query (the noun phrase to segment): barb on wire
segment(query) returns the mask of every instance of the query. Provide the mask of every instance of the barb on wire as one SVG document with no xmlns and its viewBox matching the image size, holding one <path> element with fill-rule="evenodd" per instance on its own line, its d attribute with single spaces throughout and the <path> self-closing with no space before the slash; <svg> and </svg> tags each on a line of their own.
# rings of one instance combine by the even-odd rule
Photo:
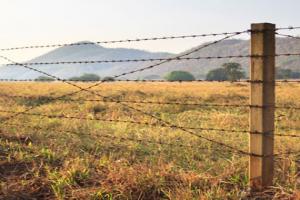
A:
<svg viewBox="0 0 300 200">
<path fill-rule="evenodd" d="M 300 27 L 298 26 L 291 26 L 287 27 L 281 27 L 274 29 L 277 30 L 291 30 L 300 29 Z"/>
<path fill-rule="evenodd" d="M 300 53 L 283 53 L 279 54 L 275 54 L 276 57 L 289 56 L 300 56 Z M 299 39 L 300 39 L 300 38 L 299 37 Z"/>
<path fill-rule="evenodd" d="M 200 37 L 217 36 L 224 36 L 240 34 L 249 32 L 247 29 L 246 31 L 234 32 L 214 33 L 204 34 L 192 35 L 172 36 L 155 37 L 143 38 L 133 39 L 115 40 L 105 41 L 87 42 L 69 43 L 55 44 L 37 45 L 25 46 L 8 48 L 4 48 L 0 49 L 0 51 L 7 51 L 18 50 L 27 49 L 46 48 L 53 48 L 69 46 L 79 46 L 86 45 L 105 44 L 125 43 L 135 42 L 150 41 L 164 40 L 177 39 L 196 38 Z"/>
</svg>

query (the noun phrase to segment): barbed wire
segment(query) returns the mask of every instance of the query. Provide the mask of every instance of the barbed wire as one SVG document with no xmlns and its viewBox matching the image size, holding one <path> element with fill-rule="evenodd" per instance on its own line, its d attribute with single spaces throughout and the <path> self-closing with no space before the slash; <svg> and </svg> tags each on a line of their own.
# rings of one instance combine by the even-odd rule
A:
<svg viewBox="0 0 300 200">
<path fill-rule="evenodd" d="M 20 50 L 26 49 L 47 48 L 53 48 L 69 46 L 79 46 L 86 45 L 105 44 L 126 43 L 136 42 L 151 41 L 166 40 L 181 39 L 192 38 L 207 37 L 214 36 L 212 37 L 219 36 L 225 36 L 239 34 L 246 33 L 250 31 L 248 30 L 245 31 L 231 32 L 218 33 L 198 34 L 191 35 L 171 36 L 155 37 L 143 38 L 133 39 L 115 40 L 101 41 L 91 42 L 87 42 L 67 43 L 55 44 L 37 45 L 23 46 L 19 47 L 5 48 L 0 49 L 0 51 L 5 51 Z"/>
<path fill-rule="evenodd" d="M 248 133 L 251 135 L 265 135 L 269 136 L 282 137 L 296 138 L 300 138 L 300 135 L 294 134 L 284 134 L 278 133 L 274 134 L 275 131 L 271 132 L 273 133 L 271 135 L 270 132 L 263 132 L 255 131 L 253 132 L 249 131 Z M 273 137 L 272 139 L 274 139 Z"/>
<path fill-rule="evenodd" d="M 113 119 L 97 118 L 79 117 L 75 116 L 55 115 L 51 115 L 36 113 L 22 113 L 22 115 L 35 116 L 40 117 L 55 118 L 59 119 L 80 120 L 101 121 L 103 122 L 122 123 L 126 123 L 139 125 L 143 125 L 155 127 L 161 127 L 174 129 L 174 126 L 170 126 L 165 124 L 160 124 L 152 123 L 137 121 L 127 120 Z M 211 128 L 197 127 L 193 127 L 177 126 L 179 127 L 192 130 L 211 131 L 225 132 L 240 133 L 260 134 L 264 134 L 265 133 L 257 132 L 250 132 L 247 130 L 224 129 L 222 127 L 221 129 L 217 128 Z M 300 138 L 300 135 L 294 134 L 274 134 L 274 136 L 283 137 L 287 137 Z M 0 110 L 0 112 L 5 113 L 20 113 L 22 112 L 4 110 Z"/>
<path fill-rule="evenodd" d="M 169 101 L 153 101 L 133 100 L 117 100 L 97 99 L 59 99 L 60 101 L 81 102 L 94 102 L 113 103 L 117 103 L 122 102 L 122 103 L 143 104 L 147 104 L 168 105 L 175 105 L 188 106 L 209 107 L 230 107 L 245 108 L 258 107 L 262 107 L 262 106 L 246 104 L 219 104 L 195 102 L 189 102 Z M 20 98 L 30 100 L 38 100 L 44 102 L 52 101 L 56 97 L 44 96 L 33 96 L 13 95 L 1 94 L 0 92 L 0 97 L 15 98 Z M 279 109 L 289 109 L 300 110 L 300 107 L 294 106 L 274 106 L 274 108 Z"/>
<path fill-rule="evenodd" d="M 252 31 L 250 30 L 246 30 L 244 31 L 228 32 L 218 33 L 198 34 L 187 35 L 175 36 L 169 36 L 155 37 L 143 38 L 131 39 L 111 40 L 105 41 L 87 42 L 67 43 L 48 44 L 42 45 L 33 45 L 16 47 L 2 48 L 1 47 L 0 51 L 4 51 L 21 50 L 27 49 L 48 48 L 53 48 L 69 46 L 79 46 L 86 45 L 105 44 L 126 43 L 136 42 L 151 41 L 165 40 L 182 39 L 190 38 L 209 37 L 224 36 L 245 33 L 249 33 Z M 300 27 L 294 27 L 290 26 L 292 27 L 287 27 L 277 28 L 274 30 L 292 30 L 299 29 Z"/>
<path fill-rule="evenodd" d="M 154 58 L 134 59 L 129 59 L 109 60 L 91 60 L 71 61 L 64 61 L 44 62 L 26 62 L 21 64 L 28 65 L 55 65 L 74 64 L 91 64 L 110 63 L 119 63 L 138 62 L 144 62 L 163 61 L 179 61 L 183 60 L 187 61 L 192 60 L 200 60 L 204 59 L 208 60 L 213 59 L 222 59 L 241 58 L 257 57 L 261 57 L 263 56 L 258 56 L 252 55 L 254 56 L 248 55 L 234 55 L 230 56 L 212 56 L 200 57 L 202 56 L 196 57 L 186 57 L 173 59 L 171 58 Z M 15 66 L 15 64 L 5 64 L 3 65 L 10 66 Z"/>
<path fill-rule="evenodd" d="M 190 55 L 191 54 L 200 51 L 200 50 L 210 46 L 218 43 L 222 41 L 237 35 L 241 34 L 242 33 L 237 33 L 232 35 L 231 35 L 209 43 L 205 45 L 194 49 L 184 54 L 174 57 L 174 59 L 179 58 Z M 158 63 L 141 68 L 140 69 L 131 71 L 124 73 L 119 74 L 112 77 L 112 78 L 116 79 L 139 71 L 143 71 L 157 67 L 165 63 L 170 62 L 168 61 L 163 61 Z M 107 82 L 109 80 L 102 80 L 101 82 L 97 83 L 85 88 L 80 89 L 77 91 L 69 93 L 56 97 L 57 98 L 52 100 L 54 101 L 60 99 L 77 94 L 83 91 L 91 89 L 98 86 L 103 83 Z M 34 109 L 39 106 L 34 106 L 24 111 L 24 112 L 28 112 Z M 13 115 L 9 117 L 4 121 L 7 121 L 17 116 L 18 115 Z M 6 57 L 2 56 L 2 58 L 10 62 L 15 63 L 10 59 L 9 59 Z M 20 65 L 30 69 L 28 66 L 20 64 Z M 62 81 L 65 82 L 67 81 Z"/>
<path fill-rule="evenodd" d="M 111 140 L 129 141 L 139 143 L 145 143 L 158 145 L 162 145 L 174 147 L 187 148 L 194 148 L 196 147 L 191 145 L 167 143 L 160 140 L 159 141 L 155 141 L 147 139 L 142 139 L 130 137 L 116 136 L 110 135 L 98 134 L 95 136 L 102 138 L 113 139 Z M 287 151 L 289 152 L 284 152 L 275 154 L 272 156 L 277 157 L 283 155 L 299 154 L 300 152 L 296 151 Z M 32 126 L 27 124 L 23 124 L 22 127 L 25 127 L 33 129 L 40 131 L 44 131 L 44 128 L 42 127 L 36 126 Z M 74 134 L 77 135 L 82 133 L 80 133 L 75 131 L 71 131 L 63 129 L 62 131 L 66 133 Z M 296 137 L 293 135 L 289 135 L 279 134 L 274 135 L 277 136 L 283 136 Z M 20 124 L 8 123 L 5 125 L 12 126 L 17 126 Z M 203 147 L 201 148 L 197 147 L 198 151 L 200 149 L 207 149 L 207 147 Z M 175 141 L 179 142 L 181 141 L 177 140 Z"/>
<path fill-rule="evenodd" d="M 176 147 L 180 147 L 195 148 L 195 147 L 191 145 L 179 144 L 168 143 L 161 141 L 162 140 L 157 141 L 142 139 L 135 138 L 129 137 L 116 136 L 112 135 L 97 134 L 97 137 L 103 138 L 114 139 L 112 140 L 118 139 L 116 140 L 130 141 L 140 143 L 147 143 L 161 145 L 171 146 Z M 38 126 L 32 126 L 25 124 L 21 126 L 24 127 L 26 127 L 31 129 L 41 131 L 45 131 L 45 128 Z M 80 135 L 81 133 L 76 131 L 72 131 L 63 129 L 61 131 L 75 135 Z M 20 124 L 8 123 L 5 125 L 12 126 L 17 126 Z M 177 142 L 179 142 L 178 139 Z M 205 148 L 207 148 L 206 146 Z"/>
<path fill-rule="evenodd" d="M 282 83 L 300 83 L 300 80 L 278 80 L 275 82 Z"/>
<path fill-rule="evenodd" d="M 166 121 L 151 114 L 147 113 L 135 108 L 129 106 L 125 104 L 125 105 L 119 102 L 120 104 L 146 115 L 159 121 L 160 122 L 164 123 L 166 125 L 170 125 L 170 126 L 178 129 L 190 134 L 206 140 L 215 144 L 225 147 L 230 150 L 241 154 L 261 157 L 261 155 L 256 155 L 242 150 L 236 149 L 236 148 L 221 142 L 212 140 L 212 139 L 197 134 L 182 127 L 177 126 L 172 124 L 172 123 Z M 31 70 L 44 74 L 48 76 L 56 79 L 60 81 L 62 81 L 63 80 L 50 74 L 44 72 L 40 70 L 35 69 L 19 63 L 14 63 L 16 64 L 24 67 Z M 64 81 L 70 85 L 72 85 L 83 91 L 87 91 L 97 95 L 98 96 L 107 98 L 109 98 L 84 88 L 82 88 L 70 82 Z M 149 66 L 146 68 L 144 68 L 136 70 L 129 72 L 127 72 L 131 74 L 136 72 L 143 71 L 143 70 L 155 67 L 156 66 Z M 226 38 L 230 37 L 226 37 L 222 39 L 209 44 L 209 45 L 205 46 L 205 45 L 200 48 L 206 47 L 212 44 L 218 43 Z M 14 62 L 6 57 L 0 56 L 3 58 L 11 62 Z M 182 57 L 191 54 L 191 52 L 189 52 L 189 53 L 181 55 Z M 126 74 L 128 73 L 124 73 L 120 75 L 118 76 L 121 76 L 128 75 Z M 157 63 L 160 65 L 166 62 L 161 62 L 163 63 Z"/>
<path fill-rule="evenodd" d="M 277 30 L 291 30 L 300 29 L 300 27 L 298 26 L 291 26 L 287 27 L 281 27 L 274 29 Z"/>
<path fill-rule="evenodd" d="M 128 105 L 123 103 L 119 102 L 119 104 L 142 114 L 150 117 L 168 126 L 170 126 L 186 133 L 192 135 L 210 142 L 223 147 L 227 149 L 229 151 L 239 153 L 243 155 L 249 155 L 253 156 L 262 157 L 262 155 L 259 155 L 247 152 L 243 150 L 238 149 L 235 147 L 219 141 L 216 141 L 210 138 L 206 137 L 202 135 L 199 135 L 192 131 L 191 130 L 180 127 L 162 119 L 154 115 Z M 4 56 L 0 56 L 4 59 L 17 65 L 23 66 L 23 67 L 31 70 L 45 75 L 53 78 L 57 80 L 62 81 L 60 78 L 40 70 L 24 65 L 15 62 L 8 58 Z M 222 41 L 234 36 L 235 35 L 231 35 L 223 38 L 195 49 L 179 56 L 177 57 L 183 57 L 188 55 L 192 53 L 193 52 L 198 51 L 211 45 Z M 64 82 L 77 88 L 83 91 L 87 91 L 88 92 L 96 95 L 102 98 L 110 98 L 95 92 L 79 86 L 68 81 L 64 81 Z M 145 70 L 162 64 L 169 61 L 165 61 L 143 68 L 129 72 L 127 72 L 130 74 Z M 117 76 L 122 76 L 128 73 L 122 73 L 124 74 L 119 75 Z"/>
<path fill-rule="evenodd" d="M 260 155 L 252 154 L 253 153 L 249 154 L 248 152 L 241 150 L 238 149 L 222 142 L 216 141 L 210 138 L 206 137 L 202 135 L 199 135 L 192 131 L 183 127 L 178 126 L 173 124 L 158 117 L 149 113 L 145 112 L 141 110 L 128 105 L 127 104 L 119 103 L 120 104 L 128 108 L 143 114 L 157 120 L 157 121 L 163 123 L 164 125 L 162 126 L 168 126 L 171 128 L 175 128 L 180 130 L 184 132 L 197 137 L 201 139 L 203 139 L 215 144 L 225 147 L 232 152 L 236 152 L 244 155 L 248 155 L 259 156 L 260 158 Z M 103 98 L 109 98 L 104 96 L 89 90 L 87 90 L 87 91 Z M 20 115 L 18 114 L 24 114 L 24 112 L 21 112 L 16 114 Z M 26 113 L 26 115 L 29 115 L 33 113 L 31 113 Z M 72 84 L 73 85 L 76 87 L 80 87 L 79 86 Z M 67 82 L 65 83 L 67 83 L 71 85 L 71 83 Z M 11 112 L 15 112 L 13 111 L 8 111 Z M 42 116 L 40 113 L 39 116 Z"/>
<path fill-rule="evenodd" d="M 79 102 L 83 102 L 81 101 L 88 102 L 94 102 L 113 103 L 117 103 L 121 102 L 123 103 L 142 104 L 148 104 L 167 105 L 179 105 L 190 106 L 209 107 L 238 107 L 247 108 L 251 105 L 228 104 L 209 104 L 193 102 L 178 102 L 172 101 L 168 102 L 164 101 L 150 101 L 130 100 L 114 100 L 96 99 L 60 99 L 64 101 Z M 0 97 L 17 98 L 21 98 L 31 100 L 41 100 L 46 102 L 53 99 L 52 97 L 38 97 L 28 96 L 16 95 L 12 95 L 0 94 Z"/>
<path fill-rule="evenodd" d="M 191 82 L 243 82 L 251 82 L 251 80 L 232 80 L 234 81 L 226 80 L 205 80 L 201 79 L 195 80 L 155 80 L 137 79 L 115 79 L 117 80 L 112 79 L 104 80 L 106 79 L 100 80 L 79 80 L 73 79 L 75 80 L 69 79 L 60 79 L 60 81 L 65 82 L 65 81 L 76 82 L 82 82 L 93 83 L 98 82 L 96 83 L 103 82 L 127 82 L 170 82 L 176 82 L 180 83 Z M 39 80 L 38 78 L 36 79 L 0 79 L 0 81 L 5 82 L 43 82 L 47 83 L 51 82 L 55 82 L 55 80 Z M 253 81 L 256 82 L 258 81 Z"/>
<path fill-rule="evenodd" d="M 284 137 L 298 138 L 300 138 L 300 134 L 275 134 L 275 136 Z"/>
<path fill-rule="evenodd" d="M 63 82 L 67 81 L 71 82 L 75 82 L 98 83 L 103 82 L 107 83 L 118 82 L 132 82 L 155 83 L 155 82 L 162 83 L 169 83 L 167 82 L 173 83 L 177 83 L 198 82 L 228 82 L 233 83 L 237 82 L 244 83 L 244 82 L 248 83 L 252 82 L 256 82 L 258 81 L 244 80 L 231 80 L 233 81 L 227 80 L 205 80 L 201 79 L 195 80 L 156 80 L 136 79 L 111 79 L 105 80 L 107 79 L 99 80 L 87 80 L 65 79 L 61 79 L 59 80 Z M 46 83 L 53 82 L 57 81 L 55 79 L 51 80 L 52 79 L 46 80 L 41 80 L 37 78 L 38 79 L 0 79 L 1 82 L 33 82 Z"/>
<path fill-rule="evenodd" d="M 98 121 L 108 122 L 127 123 L 142 125 L 153 126 L 159 126 L 169 128 L 180 128 L 197 130 L 208 131 L 213 131 L 230 132 L 234 132 L 247 133 L 250 131 L 242 130 L 231 130 L 221 129 L 209 128 L 191 127 L 171 126 L 170 126 L 163 124 L 153 124 L 145 122 L 141 122 L 125 120 L 113 119 L 109 119 L 91 118 L 87 118 L 70 116 L 58 115 L 48 115 L 36 113 L 21 113 L 24 115 L 38 116 L 50 118 L 69 119 L 87 120 Z M 300 136 L 294 135 L 279 134 L 275 134 L 275 136 L 295 137 L 300 137 Z M 19 113 L 15 111 L 10 111 L 0 110 L 0 112 L 13 113 Z M 250 134 L 259 134 L 258 132 L 254 132 Z M 234 151 L 238 151 L 239 153 L 239 149 Z M 241 153 L 244 154 L 246 153 Z"/>
<path fill-rule="evenodd" d="M 226 59 L 239 58 L 251 58 L 264 57 L 268 57 L 268 55 L 230 55 L 228 56 L 209 56 L 201 57 L 203 56 L 193 57 L 185 57 L 179 58 L 179 57 L 175 59 L 173 58 L 152 58 L 132 59 L 127 59 L 107 60 L 88 60 L 70 61 L 66 61 L 36 62 L 29 62 L 19 63 L 22 64 L 31 66 L 34 65 L 56 65 L 77 64 L 91 64 L 112 63 L 118 63 L 139 62 L 143 62 L 164 61 L 179 61 L 186 60 L 184 61 L 203 60 Z M 300 56 L 300 53 L 283 53 L 281 54 L 277 54 L 273 55 L 276 57 L 285 56 Z M 3 64 L 6 66 L 16 66 L 18 65 L 12 64 Z"/>
<path fill-rule="evenodd" d="M 93 83 L 97 83 L 97 86 L 104 83 L 123 82 L 132 82 L 151 83 L 181 83 L 206 82 L 233 83 L 264 83 L 264 81 L 258 80 L 243 79 L 237 80 L 206 80 L 202 79 L 190 80 L 156 80 L 136 79 L 114 79 L 110 77 L 106 80 L 107 79 L 99 80 L 83 80 L 61 79 L 57 81 L 66 82 L 72 82 Z M 50 80 L 41 80 L 37 79 L 0 79 L 0 82 L 32 82 L 47 83 L 54 82 L 54 83 L 58 80 L 52 79 L 54 80 L 48 79 Z M 274 82 L 276 83 L 300 83 L 299 79 L 279 79 Z M 93 87 L 97 87 L 95 86 L 90 86 Z M 72 95 L 67 95 L 70 96 Z"/>
<path fill-rule="evenodd" d="M 211 151 L 211 149 L 206 147 L 202 147 L 185 144 L 177 143 L 164 142 L 161 140 L 156 140 L 156 141 L 148 139 L 142 139 L 131 137 L 127 137 L 104 134 L 100 134 L 96 133 L 95 136 L 101 138 L 109 139 L 115 141 L 117 140 L 131 142 L 140 143 L 148 145 L 150 144 L 155 145 L 160 145 L 172 147 L 186 148 L 190 148 L 200 150 L 207 150 Z M 26 127 L 34 130 L 41 131 L 45 131 L 44 127 L 28 125 L 29 124 L 23 124 L 22 127 Z M 60 131 L 74 135 L 81 135 L 81 133 L 73 130 L 67 130 L 63 129 Z M 216 148 L 212 150 L 215 152 L 220 152 L 219 156 L 224 157 L 225 157 L 224 152 L 220 149 L 216 149 Z M 19 124 L 9 123 L 5 125 L 12 126 L 19 126 Z M 173 142 L 182 142 L 181 140 L 177 139 Z M 31 141 L 30 137 L 29 139 L 28 137 L 29 141 Z M 1 133 L 3 134 L 3 132 L 0 132 Z M 0 137 L 1 139 L 1 134 Z"/>
<path fill-rule="evenodd" d="M 51 118 L 64 119 L 68 119 L 73 120 L 71 119 L 80 120 L 100 121 L 104 122 L 121 123 L 127 123 L 141 125 L 151 126 L 158 127 L 162 127 L 174 129 L 174 126 L 172 126 L 164 124 L 151 123 L 138 121 L 127 120 L 113 119 L 97 118 L 79 117 L 75 116 L 55 115 L 51 115 L 36 113 L 24 113 L 15 111 L 1 110 L 0 111 L 0 112 L 5 113 L 19 113 L 23 115 L 34 116 Z M 191 127 L 177 126 L 179 127 L 188 129 L 192 130 L 211 131 L 229 132 L 238 133 L 247 133 L 250 131 L 244 130 L 239 130 L 221 129 L 213 128 L 195 127 Z"/>
<path fill-rule="evenodd" d="M 287 34 L 277 33 L 275 34 L 277 35 L 289 38 L 296 39 L 300 39 L 300 37 Z"/>
</svg>

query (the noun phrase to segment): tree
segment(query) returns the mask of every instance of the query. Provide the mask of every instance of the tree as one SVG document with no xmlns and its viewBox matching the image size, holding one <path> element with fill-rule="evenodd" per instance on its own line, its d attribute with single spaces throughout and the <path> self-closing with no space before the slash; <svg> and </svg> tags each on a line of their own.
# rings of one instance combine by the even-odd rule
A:
<svg viewBox="0 0 300 200">
<path fill-rule="evenodd" d="M 107 82 L 112 82 L 116 80 L 112 77 L 108 76 L 106 77 L 105 77 L 101 80 Z"/>
<path fill-rule="evenodd" d="M 221 66 L 223 67 L 225 71 L 227 76 L 227 80 L 234 81 L 238 80 L 242 78 L 245 78 L 245 73 L 244 73 L 242 68 L 240 64 L 239 63 L 229 62 L 230 63 L 225 63 Z"/>
<path fill-rule="evenodd" d="M 224 68 L 219 68 L 209 71 L 206 77 L 206 80 L 211 81 L 215 80 L 217 81 L 221 81 L 228 80 L 228 78 L 226 72 Z"/>
<path fill-rule="evenodd" d="M 171 72 L 165 76 L 165 79 L 169 81 L 191 81 L 195 80 L 195 78 L 191 73 L 184 71 L 173 71 Z"/>
<path fill-rule="evenodd" d="M 46 82 L 51 81 L 55 81 L 55 79 L 51 77 L 45 76 L 40 76 L 34 80 L 37 81 L 42 81 Z"/>
<path fill-rule="evenodd" d="M 234 81 L 238 80 L 242 78 L 245 78 L 245 74 L 240 64 L 231 62 L 232 63 L 224 63 L 222 66 L 222 68 L 219 68 L 209 71 L 206 77 L 206 81 L 207 80 L 213 81 L 211 80 L 222 81 L 227 80 Z"/>
</svg>

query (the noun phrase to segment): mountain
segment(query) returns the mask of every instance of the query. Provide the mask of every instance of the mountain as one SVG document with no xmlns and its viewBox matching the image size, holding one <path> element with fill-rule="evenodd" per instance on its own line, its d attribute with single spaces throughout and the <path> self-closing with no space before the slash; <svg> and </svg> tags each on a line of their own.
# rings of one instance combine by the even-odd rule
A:
<svg viewBox="0 0 300 200">
<path fill-rule="evenodd" d="M 99 45 L 93 43 L 86 45 L 78 45 L 66 46 L 58 48 L 45 54 L 28 61 L 29 62 L 47 62 L 70 61 L 104 60 L 113 60 L 132 59 L 163 58 L 173 56 L 173 54 L 167 53 L 154 53 L 142 50 L 122 48 L 105 48 Z M 83 64 L 71 64 L 49 65 L 35 65 L 31 67 L 61 78 L 68 78 L 76 76 L 80 76 L 86 73 L 90 73 L 97 74 L 101 77 L 110 76 L 123 72 L 127 72 L 133 69 L 136 69 L 142 65 L 150 64 L 149 63 L 137 62 L 131 62 L 127 63 L 117 63 Z M 0 79 L 33 79 L 43 74 L 24 68 L 20 66 L 2 66 L 0 69 Z M 91 43 L 85 41 L 81 43 Z"/>
<path fill-rule="evenodd" d="M 61 47 L 50 52 L 33 59 L 27 62 L 46 62 L 69 61 L 99 60 L 130 59 L 165 58 L 171 57 L 176 55 L 169 53 L 154 53 L 136 49 L 116 48 L 106 48 L 96 44 L 90 44 L 88 45 L 77 45 Z M 207 72 L 213 69 L 218 68 L 225 62 L 239 62 L 248 74 L 249 66 L 249 58 L 233 58 L 231 59 L 213 59 L 172 61 L 149 70 L 128 75 L 121 78 L 144 78 L 155 79 L 162 78 L 168 72 L 176 70 L 183 70 L 191 72 L 198 78 L 204 78 Z M 79 76 L 85 73 L 92 73 L 97 74 L 101 77 L 117 75 L 147 66 L 158 62 L 130 62 L 128 63 L 112 63 L 90 64 L 44 65 L 34 65 L 32 67 L 56 76 L 63 78 L 69 78 L 75 76 Z M 244 55 L 249 55 L 249 40 L 231 39 L 233 40 L 227 40 L 203 49 L 188 56 L 188 57 L 194 57 Z M 19 66 L 2 66 L 0 69 L 0 78 L 25 79 L 32 79 L 42 75 Z M 277 54 L 286 53 L 300 53 L 300 40 L 289 38 L 277 38 L 276 44 Z M 276 67 L 294 70 L 300 72 L 300 56 L 282 56 L 276 58 Z M 179 54 L 180 55 L 206 44 L 203 44 Z"/>
<path fill-rule="evenodd" d="M 154 69 L 146 72 L 149 74 L 165 74 L 171 71 L 178 70 L 183 70 L 188 71 L 195 75 L 198 79 L 205 78 L 206 75 L 210 70 L 221 67 L 223 63 L 230 62 L 236 62 L 240 63 L 247 74 L 249 74 L 250 58 L 232 58 L 230 59 L 214 59 L 192 60 L 187 61 L 185 60 L 177 61 L 173 61 L 165 64 L 160 67 Z M 222 42 L 208 47 L 203 49 L 198 52 L 193 53 L 186 57 L 200 57 L 221 56 L 244 55 L 249 55 L 250 49 L 250 40 L 245 40 L 232 39 L 230 40 L 222 41 Z M 300 53 L 300 39 L 282 38 L 276 38 L 276 54 L 293 53 Z M 276 58 L 276 67 L 287 69 L 291 69 L 294 71 L 300 72 L 300 56 L 281 56 Z M 203 44 L 186 51 L 181 53 L 182 54 L 189 52 L 198 47 L 205 45 Z"/>
</svg>

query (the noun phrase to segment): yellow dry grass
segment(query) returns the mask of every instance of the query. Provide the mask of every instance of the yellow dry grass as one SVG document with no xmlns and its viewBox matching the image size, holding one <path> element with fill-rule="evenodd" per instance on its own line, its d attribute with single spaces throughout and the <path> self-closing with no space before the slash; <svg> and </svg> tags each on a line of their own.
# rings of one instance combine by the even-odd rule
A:
<svg viewBox="0 0 300 200">
<path fill-rule="evenodd" d="M 95 100 L 100 98 L 86 91 L 59 101 L 51 102 L 44 101 L 46 97 L 53 97 L 78 90 L 74 87 L 60 83 L 0 83 L 0 110 L 21 112 L 33 106 L 38 106 L 29 113 L 74 117 L 82 119 L 63 119 L 26 115 L 19 115 L 8 121 L 1 123 L 1 161 L 0 165 L 1 197 L 5 199 L 31 198 L 44 199 L 238 199 L 246 193 L 248 187 L 247 156 L 236 154 L 221 146 L 199 138 L 177 129 L 161 126 L 156 119 L 119 104 L 89 101 L 85 99 Z M 147 101 L 226 104 L 249 104 L 249 84 L 212 83 L 119 83 L 105 83 L 92 90 L 102 95 L 125 101 Z M 241 130 L 248 130 L 248 109 L 236 107 L 208 107 L 177 105 L 140 104 L 125 103 L 130 106 L 179 126 Z M 299 154 L 276 158 L 276 172 L 275 185 L 272 189 L 273 199 L 299 198 Z M 248 133 L 191 130 L 197 134 L 227 144 L 244 151 L 248 150 Z M 299 134 L 300 124 L 300 110 L 280 109 L 276 111 L 276 133 L 289 134 Z M 277 104 L 283 106 L 300 106 L 300 84 L 285 84 L 276 86 Z M 300 138 L 275 137 L 275 152 L 300 151 Z M 157 124 L 152 126 L 118 122 L 96 121 L 96 118 L 116 120 L 128 120 Z M 29 99 L 19 97 L 9 98 L 4 95 L 17 95 L 34 97 Z M 1 112 L 1 118 L 10 116 L 12 113 Z M 89 87 L 89 83 L 81 83 L 81 87 Z M 78 102 L 70 101 L 77 98 Z"/>
</svg>

